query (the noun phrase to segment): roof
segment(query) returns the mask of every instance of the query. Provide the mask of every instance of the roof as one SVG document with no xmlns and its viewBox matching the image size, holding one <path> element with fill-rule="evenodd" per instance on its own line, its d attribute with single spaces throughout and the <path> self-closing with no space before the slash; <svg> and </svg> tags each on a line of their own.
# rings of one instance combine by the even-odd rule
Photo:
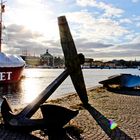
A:
<svg viewBox="0 0 140 140">
<path fill-rule="evenodd" d="M 53 58 L 53 57 L 48 51 L 48 49 L 47 49 L 45 54 L 42 54 L 41 57 L 46 58 Z"/>
</svg>

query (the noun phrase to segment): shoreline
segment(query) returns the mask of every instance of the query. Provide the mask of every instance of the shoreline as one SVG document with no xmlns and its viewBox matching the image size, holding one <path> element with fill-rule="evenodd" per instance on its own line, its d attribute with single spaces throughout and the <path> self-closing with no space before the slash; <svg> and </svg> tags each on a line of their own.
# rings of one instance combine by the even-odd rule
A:
<svg viewBox="0 0 140 140">
<path fill-rule="evenodd" d="M 91 103 L 91 108 L 86 110 L 82 105 L 82 104 L 78 96 L 78 94 L 74 93 L 71 94 L 61 98 L 47 102 L 49 104 L 54 104 L 68 108 L 74 110 L 79 110 L 79 114 L 73 119 L 71 120 L 69 125 L 78 128 L 80 132 L 81 131 L 80 135 L 83 140 L 91 140 L 95 139 L 109 140 L 110 138 L 115 139 L 134 139 L 139 140 L 140 138 L 140 133 L 139 135 L 140 129 L 140 101 L 139 103 L 140 97 L 140 91 L 138 90 L 115 90 L 109 91 L 105 88 L 101 86 L 97 86 L 92 88 L 87 89 L 88 97 L 90 105 Z M 117 127 L 113 129 L 112 129 L 110 124 L 111 120 L 115 125 L 116 123 Z"/>
<path fill-rule="evenodd" d="M 79 110 L 79 114 L 68 123 L 66 127 L 68 128 L 73 127 L 72 132 L 75 130 L 78 134 L 79 135 L 75 135 L 80 139 L 77 140 L 93 140 L 93 139 L 97 140 L 101 139 L 103 140 L 118 139 L 132 139 L 139 140 L 140 138 L 140 91 L 115 90 L 109 91 L 105 88 L 101 86 L 95 86 L 97 87 L 88 88 L 87 90 L 89 102 L 91 106 L 90 108 L 86 109 L 82 106 L 81 102 L 77 94 L 76 93 L 72 93 L 63 97 L 52 100 L 45 102 L 48 104 L 54 104 L 58 105 L 74 110 Z M 39 130 L 40 131 L 36 131 L 32 132 L 32 136 L 34 136 L 41 139 L 45 140 L 49 139 L 47 138 L 49 137 Z M 113 129 L 111 128 L 110 121 L 112 121 L 118 126 Z M 37 112 L 34 116 L 39 118 L 42 116 L 38 113 Z"/>
</svg>

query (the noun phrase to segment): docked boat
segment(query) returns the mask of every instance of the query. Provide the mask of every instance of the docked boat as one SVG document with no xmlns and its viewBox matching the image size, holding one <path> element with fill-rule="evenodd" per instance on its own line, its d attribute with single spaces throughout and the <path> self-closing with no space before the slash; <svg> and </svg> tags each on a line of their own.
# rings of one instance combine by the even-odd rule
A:
<svg viewBox="0 0 140 140">
<path fill-rule="evenodd" d="M 121 87 L 131 88 L 138 87 L 140 86 L 140 76 L 136 75 L 128 74 L 122 74 L 118 75 L 115 75 L 108 77 L 108 79 L 98 82 L 101 84 L 103 84 L 104 87 L 114 86 L 115 85 Z"/>
<path fill-rule="evenodd" d="M 12 83 L 16 83 L 17 82 L 21 79 L 23 70 L 25 66 L 25 62 L 20 56 L 12 55 L 4 54 L 6 53 L 2 52 L 2 25 L 3 27 L 2 22 L 2 14 L 4 11 L 5 6 L 1 0 L 1 5 L 0 3 L 1 8 L 0 11 L 1 9 L 0 17 L 1 15 L 0 20 L 0 84 Z"/>
</svg>

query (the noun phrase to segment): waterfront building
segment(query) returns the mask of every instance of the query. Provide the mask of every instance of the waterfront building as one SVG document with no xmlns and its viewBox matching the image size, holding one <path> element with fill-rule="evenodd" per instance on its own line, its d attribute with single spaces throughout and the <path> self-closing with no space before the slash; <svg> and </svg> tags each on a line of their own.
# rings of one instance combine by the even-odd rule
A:
<svg viewBox="0 0 140 140">
<path fill-rule="evenodd" d="M 53 67 L 53 62 L 54 64 L 53 60 L 53 56 L 48 52 L 48 48 L 46 51 L 46 53 L 40 55 L 41 66 L 42 65 L 44 65 L 49 67 Z"/>
<path fill-rule="evenodd" d="M 92 67 L 95 68 L 102 68 L 104 64 L 102 61 L 95 60 L 94 62 L 93 60 Z"/>
<path fill-rule="evenodd" d="M 85 61 L 83 65 L 81 66 L 84 68 L 91 68 L 93 64 L 93 59 L 91 58 L 85 58 Z"/>
<path fill-rule="evenodd" d="M 26 63 L 26 67 L 35 67 L 40 65 L 40 57 L 36 56 L 25 56 L 23 55 L 21 56 Z"/>
</svg>

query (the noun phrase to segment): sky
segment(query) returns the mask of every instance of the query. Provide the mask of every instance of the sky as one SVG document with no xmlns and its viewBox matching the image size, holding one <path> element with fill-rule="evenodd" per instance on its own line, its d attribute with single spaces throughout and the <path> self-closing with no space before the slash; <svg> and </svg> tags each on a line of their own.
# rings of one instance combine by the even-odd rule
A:
<svg viewBox="0 0 140 140">
<path fill-rule="evenodd" d="M 134 60 L 140 60 L 140 0 L 8 0 L 4 3 L 5 5 L 5 11 L 3 14 L 3 44 L 2 51 L 8 53 L 16 54 L 20 54 L 28 52 L 28 55 L 34 55 L 38 56 L 46 52 L 46 48 L 54 56 L 63 56 L 60 40 L 59 31 L 57 18 L 60 16 L 66 16 L 69 25 L 78 53 L 83 53 L 86 58 L 92 58 L 95 60 L 99 60 L 106 61 L 115 59 Z"/>
</svg>

